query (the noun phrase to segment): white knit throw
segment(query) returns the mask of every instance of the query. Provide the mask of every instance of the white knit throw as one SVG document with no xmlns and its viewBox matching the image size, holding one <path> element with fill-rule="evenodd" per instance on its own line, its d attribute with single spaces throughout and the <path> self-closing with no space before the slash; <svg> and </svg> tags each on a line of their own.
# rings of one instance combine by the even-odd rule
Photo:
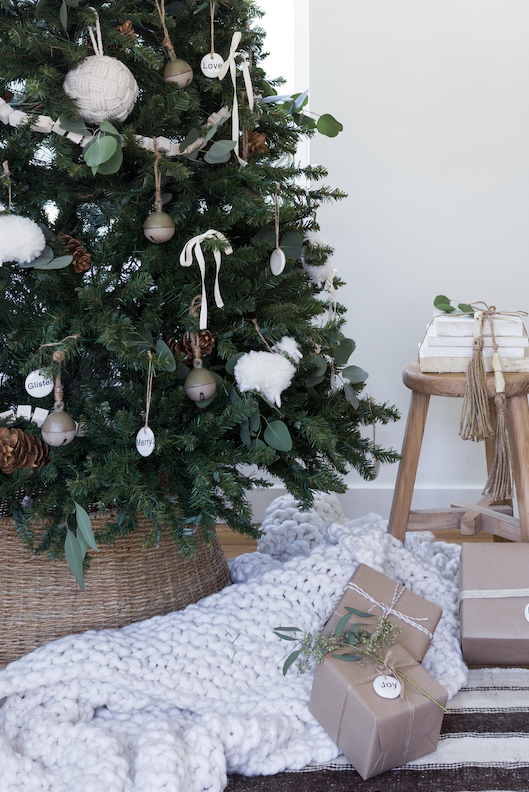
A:
<svg viewBox="0 0 529 792">
<path fill-rule="evenodd" d="M 423 664 L 453 696 L 467 679 L 458 643 L 457 586 L 459 547 L 432 542 L 432 535 L 407 534 L 406 546 L 386 533 L 387 524 L 375 515 L 346 523 L 335 496 L 317 495 L 314 508 L 302 514 L 291 497 L 278 498 L 268 511 L 260 551 L 237 558 L 231 570 L 235 584 L 181 611 L 116 630 L 93 631 L 61 639 L 39 649 L 0 671 L 0 747 L 0 791 L 7 792 L 219 792 L 226 786 L 226 773 L 267 774 L 303 767 L 311 762 L 327 762 L 339 755 L 336 746 L 307 711 L 313 673 L 282 675 L 282 663 L 292 646 L 274 636 L 274 626 L 297 626 L 311 631 L 320 627 L 336 603 L 354 569 L 362 561 L 442 606 L 445 611 Z"/>
</svg>

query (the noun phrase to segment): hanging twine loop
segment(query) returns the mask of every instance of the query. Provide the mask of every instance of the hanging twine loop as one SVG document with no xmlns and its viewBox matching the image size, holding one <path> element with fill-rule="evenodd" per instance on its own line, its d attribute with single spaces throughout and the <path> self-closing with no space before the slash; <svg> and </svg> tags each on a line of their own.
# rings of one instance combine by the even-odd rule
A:
<svg viewBox="0 0 529 792">
<path fill-rule="evenodd" d="M 8 207 L 11 212 L 12 206 L 12 186 L 11 175 L 8 164 L 7 160 L 2 163 L 3 171 L 2 180 L 8 189 Z"/>
<path fill-rule="evenodd" d="M 219 80 L 222 80 L 226 75 L 229 68 L 234 90 L 233 106 L 232 115 L 232 139 L 236 144 L 234 150 L 238 161 L 241 166 L 247 165 L 247 162 L 239 156 L 239 113 L 236 78 L 237 78 L 236 65 L 236 60 L 240 60 L 242 64 L 243 76 L 250 110 L 253 111 L 254 107 L 254 98 L 248 62 L 245 55 L 237 51 L 242 35 L 241 31 L 236 31 L 233 35 L 229 55 L 219 73 Z"/>
<path fill-rule="evenodd" d="M 162 27 L 164 35 L 162 42 L 162 46 L 166 49 L 169 60 L 176 60 L 176 55 L 174 47 L 171 41 L 165 21 L 165 3 L 159 0 L 155 0 L 155 3 Z"/>
<path fill-rule="evenodd" d="M 215 0 L 210 0 L 210 30 L 211 42 L 210 57 L 213 58 L 214 54 L 214 26 L 215 4 Z"/>
<path fill-rule="evenodd" d="M 152 392 L 153 374 L 154 374 L 152 364 L 152 353 L 149 349 L 148 353 L 149 361 L 147 380 L 146 403 L 145 420 L 144 429 L 148 429 L 148 424 L 149 414 L 151 403 Z"/>
<path fill-rule="evenodd" d="M 154 171 L 155 193 L 155 205 L 156 211 L 162 211 L 161 177 L 159 166 L 159 164 L 163 157 L 158 148 L 156 137 L 153 137 L 153 148 L 155 156 L 154 159 Z"/>
<path fill-rule="evenodd" d="M 199 341 L 199 334 L 194 329 L 189 335 L 193 357 L 193 368 L 202 368 L 202 354 Z M 193 299 L 189 309 L 189 314 L 195 319 L 197 319 L 199 310 L 202 302 L 202 296 L 197 294 Z"/>
<path fill-rule="evenodd" d="M 91 40 L 95 55 L 98 57 L 103 57 L 104 54 L 101 31 L 99 17 L 97 10 L 93 7 L 90 7 L 90 10 L 94 11 L 96 18 L 95 29 L 88 25 L 88 29 Z"/>
<path fill-rule="evenodd" d="M 65 354 L 60 350 L 56 350 L 53 354 L 53 360 L 57 363 L 59 368 L 58 373 L 55 379 L 54 390 L 54 398 L 55 402 L 54 407 L 55 410 L 61 410 L 64 408 L 63 397 L 63 389 L 61 379 L 61 365 L 65 358 Z"/>
<path fill-rule="evenodd" d="M 278 192 L 280 185 L 277 181 L 276 184 L 276 191 L 274 195 L 274 214 L 275 226 L 276 250 L 278 250 L 280 246 L 279 243 L 280 217 L 279 216 L 279 197 Z"/>
</svg>

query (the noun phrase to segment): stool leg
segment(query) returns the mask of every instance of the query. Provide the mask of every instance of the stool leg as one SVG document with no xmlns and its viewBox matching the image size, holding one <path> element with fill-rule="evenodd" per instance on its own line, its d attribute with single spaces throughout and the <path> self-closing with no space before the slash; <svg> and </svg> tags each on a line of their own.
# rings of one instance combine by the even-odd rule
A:
<svg viewBox="0 0 529 792">
<path fill-rule="evenodd" d="M 404 541 L 408 522 L 418 464 L 430 398 L 430 395 L 412 392 L 402 452 L 402 457 L 399 466 L 389 522 L 388 531 L 397 538 Z"/>
<path fill-rule="evenodd" d="M 507 414 L 509 439 L 512 453 L 513 473 L 518 503 L 522 542 L 529 542 L 529 407 L 526 395 L 507 398 Z"/>
</svg>

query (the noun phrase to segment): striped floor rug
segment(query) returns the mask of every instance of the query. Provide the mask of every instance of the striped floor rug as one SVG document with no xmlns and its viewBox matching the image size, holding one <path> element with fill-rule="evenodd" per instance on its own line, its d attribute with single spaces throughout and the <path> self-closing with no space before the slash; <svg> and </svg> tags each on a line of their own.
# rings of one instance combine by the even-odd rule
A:
<svg viewBox="0 0 529 792">
<path fill-rule="evenodd" d="M 297 773 L 283 773 L 269 777 L 245 778 L 241 776 L 230 776 L 226 792 L 416 792 L 529 792 L 529 669 L 476 669 L 469 672 L 468 684 L 448 705 L 450 712 L 445 716 L 437 752 L 364 782 L 346 761 L 311 767 Z"/>
</svg>

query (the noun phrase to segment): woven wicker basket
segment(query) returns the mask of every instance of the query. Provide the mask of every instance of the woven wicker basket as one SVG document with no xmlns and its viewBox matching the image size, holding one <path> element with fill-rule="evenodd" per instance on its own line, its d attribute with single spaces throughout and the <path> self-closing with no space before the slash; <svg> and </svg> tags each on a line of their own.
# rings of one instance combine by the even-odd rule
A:
<svg viewBox="0 0 529 792">
<path fill-rule="evenodd" d="M 186 560 L 176 550 L 170 536 L 164 536 L 160 547 L 142 548 L 142 543 L 151 526 L 150 520 L 137 517 L 138 531 L 130 536 L 118 539 L 114 545 L 101 546 L 98 552 L 94 552 L 90 568 L 85 576 L 86 592 L 80 590 L 65 561 L 55 562 L 42 555 L 32 557 L 15 532 L 12 519 L 0 516 L 0 667 L 44 644 L 63 636 L 92 629 L 114 628 L 179 609 L 219 590 L 229 583 L 229 568 L 217 538 L 211 551 L 200 541 L 197 556 Z M 109 514 L 94 514 L 91 519 L 94 532 L 103 527 Z"/>
</svg>

